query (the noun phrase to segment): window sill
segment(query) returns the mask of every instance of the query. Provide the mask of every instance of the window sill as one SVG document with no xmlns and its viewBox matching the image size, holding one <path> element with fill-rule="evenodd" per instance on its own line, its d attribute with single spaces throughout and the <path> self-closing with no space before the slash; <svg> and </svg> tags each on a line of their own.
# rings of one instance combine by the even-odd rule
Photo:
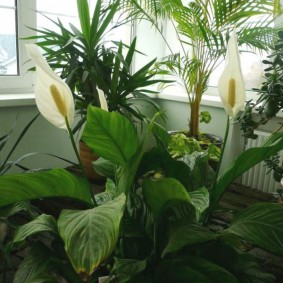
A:
<svg viewBox="0 0 283 283">
<path fill-rule="evenodd" d="M 0 107 L 14 107 L 27 106 L 31 106 L 35 105 L 35 101 L 34 94 L 0 94 Z"/>
<path fill-rule="evenodd" d="M 202 96 L 201 105 L 213 107 L 223 108 L 222 103 L 219 96 L 207 95 L 205 94 Z M 189 101 L 187 96 L 181 95 L 170 95 L 163 93 L 157 96 L 158 99 L 160 99 L 174 101 L 188 103 Z"/>
<path fill-rule="evenodd" d="M 189 103 L 189 100 L 187 95 L 184 91 L 184 90 L 179 87 L 175 88 L 176 89 L 169 87 L 165 89 L 161 92 L 161 93 L 157 95 L 157 98 L 167 100 L 180 102 Z M 218 91 L 216 87 L 209 87 L 203 95 L 201 101 L 201 105 L 206 106 L 212 107 L 223 108 L 223 105 L 219 96 Z M 246 99 L 247 101 L 252 99 L 255 100 L 257 99 L 257 96 L 255 92 L 251 91 L 246 91 Z"/>
</svg>

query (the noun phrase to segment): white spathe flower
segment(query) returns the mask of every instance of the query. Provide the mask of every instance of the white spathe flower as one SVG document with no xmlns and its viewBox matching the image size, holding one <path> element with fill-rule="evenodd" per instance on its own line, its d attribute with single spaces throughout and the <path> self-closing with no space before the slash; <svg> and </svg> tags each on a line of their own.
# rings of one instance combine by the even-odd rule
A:
<svg viewBox="0 0 283 283">
<path fill-rule="evenodd" d="M 52 70 L 45 59 L 40 52 L 38 46 L 34 44 L 26 44 L 27 53 L 30 58 L 34 63 L 36 67 L 35 100 L 38 108 L 41 113 L 48 121 L 54 125 L 59 128 L 67 129 L 66 120 L 67 119 L 70 126 L 72 125 L 74 118 L 75 111 L 73 95 L 70 89 L 66 83 Z"/>
<path fill-rule="evenodd" d="M 103 91 L 97 87 L 96 90 L 97 88 L 100 104 L 100 108 L 106 111 L 108 111 L 108 105 L 106 100 L 105 95 Z"/>
<path fill-rule="evenodd" d="M 220 77 L 218 84 L 218 89 L 224 108 L 229 116 L 235 117 L 245 104 L 245 88 L 244 81 L 241 69 L 240 59 L 239 54 L 237 40 L 237 36 L 235 30 L 234 30 L 228 42 L 226 57 L 226 64 L 223 72 Z"/>
</svg>

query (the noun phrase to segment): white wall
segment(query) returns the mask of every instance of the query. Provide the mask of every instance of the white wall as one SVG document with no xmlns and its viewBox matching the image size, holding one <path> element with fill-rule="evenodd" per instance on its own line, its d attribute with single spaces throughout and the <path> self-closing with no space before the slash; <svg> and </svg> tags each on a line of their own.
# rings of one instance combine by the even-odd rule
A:
<svg viewBox="0 0 283 283">
<path fill-rule="evenodd" d="M 66 159 L 76 161 L 75 155 L 72 149 L 71 144 L 66 131 L 55 127 L 48 122 L 40 115 L 30 128 L 9 160 L 14 160 L 28 153 L 34 152 L 54 154 L 66 158 Z M 25 106 L 21 107 L 0 107 L 0 137 L 10 131 L 11 128 L 18 115 L 14 131 L 10 139 L 3 151 L 0 152 L 1 156 L 1 161 L 2 163 L 16 140 L 25 126 L 38 112 L 37 108 L 34 106 Z M 57 159 L 44 155 L 36 155 L 25 160 L 20 164 L 27 166 L 32 169 L 40 168 L 63 167 L 67 166 L 68 164 Z M 19 171 L 15 169 L 10 172 L 16 172 Z"/>
</svg>

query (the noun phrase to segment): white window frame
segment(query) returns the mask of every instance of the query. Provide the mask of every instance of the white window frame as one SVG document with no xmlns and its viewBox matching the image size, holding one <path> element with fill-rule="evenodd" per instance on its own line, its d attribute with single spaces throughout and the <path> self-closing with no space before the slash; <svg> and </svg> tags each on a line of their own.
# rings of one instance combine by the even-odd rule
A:
<svg viewBox="0 0 283 283">
<path fill-rule="evenodd" d="M 29 61 L 27 54 L 25 50 L 25 44 L 28 41 L 21 38 L 30 36 L 35 33 L 28 27 L 36 27 L 36 0 L 17 0 L 17 18 L 18 42 L 18 57 L 19 75 L 4 76 L 0 76 L 0 94 L 11 94 L 28 93 L 32 92 L 34 81 L 34 77 L 32 73 L 27 70 L 33 65 Z"/>
</svg>

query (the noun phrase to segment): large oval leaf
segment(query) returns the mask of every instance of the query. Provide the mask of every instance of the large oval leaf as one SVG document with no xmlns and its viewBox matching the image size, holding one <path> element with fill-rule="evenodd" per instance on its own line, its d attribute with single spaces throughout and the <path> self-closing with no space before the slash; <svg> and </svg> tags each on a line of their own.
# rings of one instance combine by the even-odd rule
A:
<svg viewBox="0 0 283 283">
<path fill-rule="evenodd" d="M 146 267 L 146 260 L 141 260 L 125 259 L 115 258 L 115 260 L 112 272 L 114 272 L 117 277 L 118 277 L 119 283 L 125 283 L 130 282 L 133 277 L 137 274 L 141 273 Z"/>
<path fill-rule="evenodd" d="M 127 118 L 120 114 L 115 112 L 107 112 L 96 107 L 90 106 L 88 108 L 86 125 L 82 137 L 82 139 L 95 153 L 104 158 L 118 164 L 125 165 L 127 161 L 129 161 L 136 151 L 138 147 L 139 141 L 136 131 L 134 127 Z"/>
<path fill-rule="evenodd" d="M 144 196 L 146 201 L 150 207 L 153 214 L 155 218 L 159 218 L 164 210 L 173 205 L 177 203 L 183 202 L 190 203 L 190 197 L 183 185 L 175 179 L 171 178 L 163 178 L 159 180 L 148 180 L 150 179 L 145 180 L 142 186 Z"/>
<path fill-rule="evenodd" d="M 43 214 L 26 224 L 21 226 L 16 230 L 13 241 L 14 243 L 19 242 L 24 240 L 28 237 L 37 233 L 42 232 L 57 232 L 57 228 L 55 219 L 51 216 L 49 215 Z"/>
<path fill-rule="evenodd" d="M 103 261 L 110 255 L 114 248 L 118 238 L 120 221 L 122 217 L 126 199 L 125 195 L 122 194 L 114 200 L 95 208 L 82 211 L 63 210 L 58 220 L 58 227 L 59 233 L 63 240 L 65 245 L 65 249 L 72 264 L 77 273 L 90 276 L 98 266 Z"/>
<path fill-rule="evenodd" d="M 162 255 L 164 257 L 167 253 L 176 252 L 180 250 L 184 247 L 188 245 L 194 245 L 192 244 L 202 243 L 216 239 L 218 235 L 216 233 L 212 232 L 207 229 L 206 228 L 194 225 L 190 222 L 181 221 L 171 225 L 169 235 L 169 241 Z"/>
<path fill-rule="evenodd" d="M 92 205 L 88 182 L 83 178 L 77 176 L 63 169 L 54 169 L 49 171 L 22 174 L 6 175 L 0 177 L 0 207 L 16 203 L 22 201 L 40 198 L 55 197 L 65 197 L 77 199 Z"/>
<path fill-rule="evenodd" d="M 28 255 L 24 259 L 18 267 L 14 277 L 13 283 L 54 283 L 58 282 L 53 274 L 54 268 L 54 263 L 53 265 L 50 259 L 51 257 L 50 251 L 46 248 L 39 249 L 36 245 L 30 250 Z"/>
<path fill-rule="evenodd" d="M 283 206 L 278 204 L 268 203 L 258 203 L 242 211 L 233 221 L 230 227 L 222 232 L 227 233 L 231 233 L 235 234 L 248 241 L 253 243 L 258 246 L 269 251 L 279 254 L 283 255 Z"/>
</svg>

